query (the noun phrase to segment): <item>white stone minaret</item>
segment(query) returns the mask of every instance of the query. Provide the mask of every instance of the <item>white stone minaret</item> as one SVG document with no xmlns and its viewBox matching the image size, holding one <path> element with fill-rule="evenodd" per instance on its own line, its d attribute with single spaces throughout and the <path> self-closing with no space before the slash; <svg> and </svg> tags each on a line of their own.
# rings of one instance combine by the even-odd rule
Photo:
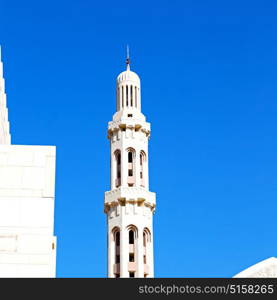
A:
<svg viewBox="0 0 277 300">
<path fill-rule="evenodd" d="M 5 144 L 7 145 L 11 144 L 11 138 L 9 124 L 8 117 L 8 113 L 6 97 L 5 88 L 5 82 L 3 76 L 3 64 L 1 60 L 1 45 L 0 48 L 0 146 L 1 144 Z"/>
<path fill-rule="evenodd" d="M 108 240 L 108 277 L 154 277 L 153 250 L 153 230 L 152 219 L 155 208 L 155 202 L 156 194 L 149 191 L 148 164 L 149 159 L 148 154 L 148 142 L 150 135 L 150 124 L 146 122 L 145 117 L 141 112 L 141 93 L 140 80 L 137 74 L 130 70 L 130 62 L 129 55 L 127 55 L 127 70 L 123 72 L 117 77 L 116 86 L 116 112 L 108 126 L 108 137 L 110 141 L 111 161 L 111 190 L 105 193 L 105 213 L 107 214 Z"/>
</svg>

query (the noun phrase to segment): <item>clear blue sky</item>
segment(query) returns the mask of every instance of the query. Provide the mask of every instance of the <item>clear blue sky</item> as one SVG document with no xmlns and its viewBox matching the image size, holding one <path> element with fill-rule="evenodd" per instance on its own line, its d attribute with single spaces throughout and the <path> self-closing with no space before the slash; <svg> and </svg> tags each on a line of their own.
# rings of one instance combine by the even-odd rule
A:
<svg viewBox="0 0 277 300">
<path fill-rule="evenodd" d="M 277 142 L 277 34 L 277 1 L 201 1 L 197 0 L 121 1 L 24 1 L 0 0 L 0 42 L 2 46 L 12 140 L 14 144 L 57 145 L 56 201 L 55 208 L 55 233 L 58 238 L 57 277 L 106 277 L 106 220 L 103 210 L 104 191 L 109 190 L 109 143 L 107 139 L 107 124 L 115 110 L 115 78 L 125 67 L 125 46 L 129 43 L 131 54 L 131 68 L 140 75 L 142 83 L 142 110 L 153 127 L 150 142 L 150 187 L 157 195 L 157 209 L 154 218 L 155 272 L 156 277 L 230 277 L 254 263 L 277 254 Z"/>
</svg>

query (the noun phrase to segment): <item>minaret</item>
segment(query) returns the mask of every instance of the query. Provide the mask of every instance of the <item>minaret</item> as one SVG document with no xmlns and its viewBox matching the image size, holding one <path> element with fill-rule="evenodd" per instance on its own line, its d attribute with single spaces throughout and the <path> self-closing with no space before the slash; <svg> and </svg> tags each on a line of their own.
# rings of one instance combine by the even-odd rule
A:
<svg viewBox="0 0 277 300">
<path fill-rule="evenodd" d="M 0 49 L 0 145 L 3 144 L 10 145 L 11 143 L 11 137 L 9 128 L 8 113 L 6 98 L 5 87 L 5 82 L 3 76 L 3 64 L 1 60 L 1 46 Z"/>
<path fill-rule="evenodd" d="M 156 194 L 149 191 L 148 164 L 149 159 L 148 154 L 148 142 L 150 135 L 150 124 L 146 121 L 145 117 L 141 112 L 141 96 L 140 79 L 137 74 L 130 70 L 130 61 L 129 54 L 127 54 L 126 70 L 118 75 L 116 82 L 116 112 L 113 116 L 113 120 L 108 124 L 108 137 L 110 141 L 111 179 L 111 190 L 105 193 L 105 203 L 104 208 L 107 215 L 108 239 L 108 277 L 114 278 L 121 277 L 154 277 L 153 251 L 153 229 L 152 220 L 155 209 Z"/>
</svg>

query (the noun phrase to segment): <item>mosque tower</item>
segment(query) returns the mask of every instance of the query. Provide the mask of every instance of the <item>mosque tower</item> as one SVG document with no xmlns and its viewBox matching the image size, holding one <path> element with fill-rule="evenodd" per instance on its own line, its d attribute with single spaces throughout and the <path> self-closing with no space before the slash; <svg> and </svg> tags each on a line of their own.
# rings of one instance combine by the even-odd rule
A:
<svg viewBox="0 0 277 300">
<path fill-rule="evenodd" d="M 130 70 L 130 59 L 127 52 L 126 70 L 118 75 L 116 82 L 116 112 L 113 116 L 113 120 L 108 125 L 108 138 L 110 141 L 110 166 L 111 170 L 110 181 L 110 191 L 105 192 L 105 197 L 104 210 L 107 215 L 108 241 L 108 277 L 113 278 L 139 277 L 138 278 L 154 277 L 153 246 L 153 214 L 155 210 L 155 193 L 149 191 L 148 156 L 148 141 L 150 137 L 150 123 L 146 122 L 146 118 L 141 112 L 141 92 L 140 79 L 137 74 Z"/>
</svg>

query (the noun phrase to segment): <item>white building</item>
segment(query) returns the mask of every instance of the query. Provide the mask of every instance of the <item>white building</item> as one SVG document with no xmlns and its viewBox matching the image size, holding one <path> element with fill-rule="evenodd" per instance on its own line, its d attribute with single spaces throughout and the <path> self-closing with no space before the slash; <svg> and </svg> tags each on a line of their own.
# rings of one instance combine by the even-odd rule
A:
<svg viewBox="0 0 277 300">
<path fill-rule="evenodd" d="M 110 175 L 111 186 L 111 190 L 105 193 L 105 213 L 107 214 L 108 236 L 108 277 L 154 277 L 153 251 L 153 232 L 152 219 L 155 208 L 155 193 L 149 192 L 148 163 L 148 142 L 150 135 L 150 124 L 146 121 L 145 117 L 141 112 L 141 93 L 140 80 L 137 74 L 130 70 L 130 61 L 127 57 L 127 70 L 123 72 L 117 77 L 116 86 L 116 112 L 113 116 L 113 120 L 108 124 L 108 137 L 110 141 L 111 177 Z"/>
<path fill-rule="evenodd" d="M 0 277 L 55 277 L 56 269 L 56 238 L 53 234 L 54 226 L 54 200 L 55 178 L 55 168 L 56 148 L 53 146 L 31 146 L 11 145 L 11 138 L 9 129 L 8 112 L 6 103 L 5 84 L 3 77 L 3 65 L 1 61 L 1 50 L 0 53 Z"/>
<path fill-rule="evenodd" d="M 276 257 L 273 257 L 266 259 L 246 269 L 234 276 L 234 278 L 277 278 L 277 259 Z"/>
</svg>

